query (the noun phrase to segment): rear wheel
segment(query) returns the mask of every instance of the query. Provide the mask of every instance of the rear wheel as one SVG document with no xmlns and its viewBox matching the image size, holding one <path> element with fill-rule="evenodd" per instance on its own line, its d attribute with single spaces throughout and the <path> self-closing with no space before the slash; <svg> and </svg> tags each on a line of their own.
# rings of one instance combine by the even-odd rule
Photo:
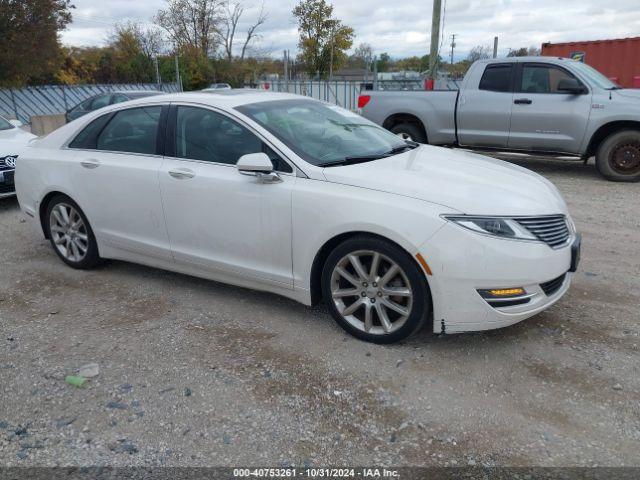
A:
<svg viewBox="0 0 640 480">
<path fill-rule="evenodd" d="M 596 166 L 599 173 L 609 180 L 623 182 L 636 182 L 640 181 L 640 131 L 634 130 L 626 130 L 611 135 L 604 140 L 599 147 L 596 156 Z"/>
<path fill-rule="evenodd" d="M 101 260 L 98 254 L 98 249 L 94 234 L 86 217 L 80 208 L 75 202 L 65 195 L 60 194 L 52 198 L 47 207 L 45 221 L 45 227 L 55 252 L 67 265 L 79 269 L 89 269 L 99 264 Z"/>
<path fill-rule="evenodd" d="M 419 126 L 412 123 L 400 123 L 391 128 L 391 132 L 392 132 L 400 137 L 405 140 L 412 141 L 419 143 L 427 143 L 427 139 L 426 136 Z"/>
<path fill-rule="evenodd" d="M 407 337 L 419 329 L 429 315 L 431 302 L 425 276 L 410 256 L 404 251 L 390 242 L 372 236 L 358 236 L 350 239 L 339 245 L 329 256 L 323 269 L 322 280 L 323 296 L 332 315 L 340 326 L 356 337 L 366 341 L 383 344 L 396 342 Z"/>
</svg>

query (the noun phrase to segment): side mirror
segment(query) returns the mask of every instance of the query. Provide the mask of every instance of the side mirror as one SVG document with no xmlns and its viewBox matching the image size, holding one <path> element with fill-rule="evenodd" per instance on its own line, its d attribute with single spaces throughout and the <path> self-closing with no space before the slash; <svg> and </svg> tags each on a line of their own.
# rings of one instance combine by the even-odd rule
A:
<svg viewBox="0 0 640 480">
<path fill-rule="evenodd" d="M 236 166 L 239 172 L 244 175 L 256 176 L 261 183 L 276 183 L 282 181 L 279 175 L 274 170 L 274 165 L 266 153 L 253 153 L 241 156 L 237 162 Z"/>
<path fill-rule="evenodd" d="M 569 94 L 575 94 L 577 95 L 587 93 L 586 88 L 575 79 L 563 79 L 559 81 L 557 89 L 561 92 Z"/>
<path fill-rule="evenodd" d="M 17 128 L 19 128 L 23 126 L 23 123 L 19 120 L 12 119 L 8 122 L 13 126 Z"/>
</svg>

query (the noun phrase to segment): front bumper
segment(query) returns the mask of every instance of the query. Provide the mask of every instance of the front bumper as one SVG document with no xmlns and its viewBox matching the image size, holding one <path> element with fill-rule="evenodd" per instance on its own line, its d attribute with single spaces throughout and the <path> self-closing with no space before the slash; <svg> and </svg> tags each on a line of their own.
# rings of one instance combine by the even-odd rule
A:
<svg viewBox="0 0 640 480">
<path fill-rule="evenodd" d="M 572 279 L 571 266 L 571 242 L 562 248 L 554 249 L 541 242 L 506 240 L 471 232 L 449 223 L 420 248 L 420 252 L 430 265 L 433 275 L 428 277 L 433 303 L 434 333 L 452 333 L 493 329 L 515 324 L 544 310 L 559 300 L 569 288 Z M 529 300 L 519 305 L 494 307 L 477 291 L 484 289 L 507 289 L 523 287 Z M 554 290 L 546 294 L 541 285 L 564 276 L 561 281 L 557 281 Z"/>
</svg>

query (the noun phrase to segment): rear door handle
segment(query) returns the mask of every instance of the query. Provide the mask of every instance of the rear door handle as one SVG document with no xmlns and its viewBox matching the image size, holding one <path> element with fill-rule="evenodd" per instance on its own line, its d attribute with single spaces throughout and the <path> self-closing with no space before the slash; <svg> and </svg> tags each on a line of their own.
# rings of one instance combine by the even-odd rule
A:
<svg viewBox="0 0 640 480">
<path fill-rule="evenodd" d="M 532 100 L 531 99 L 523 98 L 519 98 L 521 99 L 516 99 L 514 100 L 514 104 L 532 104 Z"/>
<path fill-rule="evenodd" d="M 100 162 L 98 160 L 94 159 L 87 159 L 80 162 L 81 166 L 88 169 L 94 169 L 100 166 Z"/>
<path fill-rule="evenodd" d="M 187 179 L 192 178 L 195 176 L 195 172 L 189 169 L 185 168 L 180 168 L 182 169 L 171 170 L 168 172 L 171 177 L 178 179 Z"/>
</svg>

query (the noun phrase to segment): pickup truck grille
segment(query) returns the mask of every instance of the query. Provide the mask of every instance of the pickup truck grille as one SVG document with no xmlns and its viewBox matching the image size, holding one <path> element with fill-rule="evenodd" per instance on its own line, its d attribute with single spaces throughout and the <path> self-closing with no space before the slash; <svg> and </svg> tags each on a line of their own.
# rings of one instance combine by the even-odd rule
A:
<svg viewBox="0 0 640 480">
<path fill-rule="evenodd" d="M 552 215 L 554 216 L 532 217 L 527 217 L 513 218 L 516 221 L 530 232 L 537 238 L 553 248 L 559 248 L 565 245 L 570 238 L 570 234 L 566 219 L 564 215 Z"/>
</svg>

